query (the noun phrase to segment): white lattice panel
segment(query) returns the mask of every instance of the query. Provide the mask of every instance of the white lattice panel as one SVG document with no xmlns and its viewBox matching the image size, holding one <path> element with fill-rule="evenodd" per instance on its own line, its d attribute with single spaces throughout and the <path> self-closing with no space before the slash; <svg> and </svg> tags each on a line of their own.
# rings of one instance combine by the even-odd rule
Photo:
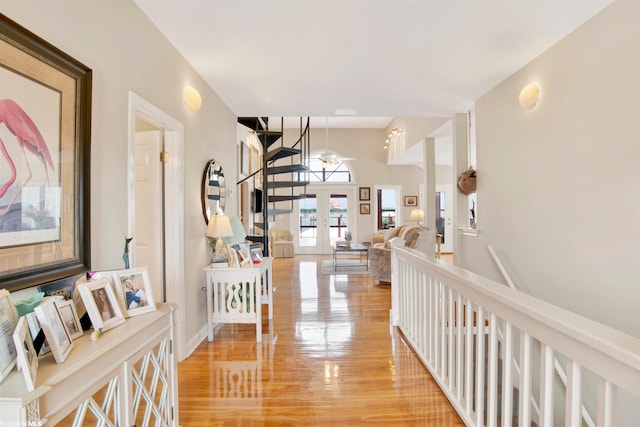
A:
<svg viewBox="0 0 640 427">
<path fill-rule="evenodd" d="M 132 405 L 133 426 L 167 426 L 171 424 L 170 387 L 169 379 L 171 374 L 169 370 L 170 368 L 168 346 L 168 339 L 163 339 L 159 345 L 150 350 L 136 363 L 132 367 L 130 375 L 133 407 Z"/>
</svg>

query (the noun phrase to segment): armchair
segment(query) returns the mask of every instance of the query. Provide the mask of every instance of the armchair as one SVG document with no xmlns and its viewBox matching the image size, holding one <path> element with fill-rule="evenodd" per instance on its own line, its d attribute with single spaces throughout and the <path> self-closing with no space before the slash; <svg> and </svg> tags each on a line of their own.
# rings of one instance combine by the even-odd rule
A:
<svg viewBox="0 0 640 427">
<path fill-rule="evenodd" d="M 282 258 L 293 257 L 294 253 L 293 236 L 291 232 L 287 230 L 280 230 L 274 229 L 269 231 L 270 255 L 275 258 Z"/>
</svg>

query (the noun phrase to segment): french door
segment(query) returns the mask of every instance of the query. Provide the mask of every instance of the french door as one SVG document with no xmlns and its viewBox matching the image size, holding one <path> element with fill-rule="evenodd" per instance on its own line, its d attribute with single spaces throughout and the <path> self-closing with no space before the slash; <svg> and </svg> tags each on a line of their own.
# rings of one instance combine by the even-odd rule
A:
<svg viewBox="0 0 640 427">
<path fill-rule="evenodd" d="M 294 235 L 296 249 L 296 253 L 305 254 L 332 254 L 332 247 L 337 240 L 344 240 L 345 231 L 350 230 L 355 242 L 356 236 L 355 191 L 353 186 L 308 186 L 307 191 L 307 197 L 297 201 L 297 208 L 291 216 L 291 229 Z"/>
</svg>

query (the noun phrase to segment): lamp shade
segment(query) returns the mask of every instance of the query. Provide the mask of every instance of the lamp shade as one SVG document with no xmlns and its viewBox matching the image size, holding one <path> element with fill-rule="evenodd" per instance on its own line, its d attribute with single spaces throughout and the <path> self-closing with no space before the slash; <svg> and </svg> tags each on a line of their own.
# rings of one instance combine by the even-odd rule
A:
<svg viewBox="0 0 640 427">
<path fill-rule="evenodd" d="M 226 215 L 212 215 L 209 219 L 207 230 L 207 236 L 213 238 L 217 238 L 233 236 L 233 229 L 232 229 L 229 217 Z"/>
<path fill-rule="evenodd" d="M 422 209 L 413 209 L 410 214 L 408 221 L 417 222 L 420 224 L 424 221 L 424 213 Z"/>
</svg>

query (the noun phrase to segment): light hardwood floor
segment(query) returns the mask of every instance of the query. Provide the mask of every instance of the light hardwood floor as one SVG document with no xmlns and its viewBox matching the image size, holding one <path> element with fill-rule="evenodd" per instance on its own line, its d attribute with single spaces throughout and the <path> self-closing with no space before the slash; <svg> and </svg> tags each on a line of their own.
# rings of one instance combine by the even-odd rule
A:
<svg viewBox="0 0 640 427">
<path fill-rule="evenodd" d="M 212 343 L 204 341 L 189 358 L 179 364 L 179 402 L 180 422 L 182 426 L 458 426 L 464 425 L 429 374 L 396 329 L 389 324 L 390 285 L 375 285 L 368 274 L 346 275 L 324 275 L 320 273 L 322 260 L 330 256 L 307 256 L 274 260 L 274 318 L 270 323 L 263 312 L 263 343 L 255 342 L 255 325 L 224 325 L 219 328 Z"/>
</svg>

